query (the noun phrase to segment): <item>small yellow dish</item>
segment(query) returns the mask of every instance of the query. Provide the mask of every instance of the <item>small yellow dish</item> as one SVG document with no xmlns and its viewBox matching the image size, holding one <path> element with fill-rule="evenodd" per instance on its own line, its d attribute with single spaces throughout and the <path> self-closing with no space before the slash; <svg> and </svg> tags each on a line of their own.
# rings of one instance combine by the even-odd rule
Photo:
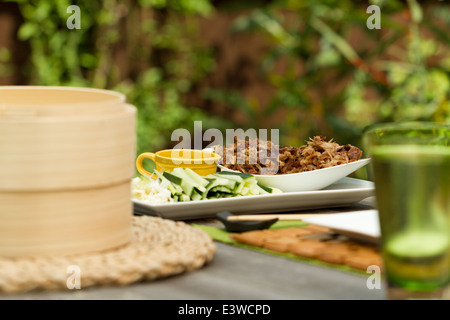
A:
<svg viewBox="0 0 450 320">
<path fill-rule="evenodd" d="M 143 159 L 150 159 L 155 163 L 157 171 L 162 172 L 166 171 L 171 172 L 175 168 L 179 167 L 184 168 L 189 168 L 198 174 L 203 176 L 216 173 L 217 167 L 217 163 L 220 159 L 220 156 L 212 152 L 204 150 L 186 149 L 169 149 L 165 150 L 162 150 L 155 153 L 148 152 L 140 154 L 137 158 L 136 165 L 138 172 L 144 175 L 150 175 L 152 174 L 143 168 Z"/>
</svg>

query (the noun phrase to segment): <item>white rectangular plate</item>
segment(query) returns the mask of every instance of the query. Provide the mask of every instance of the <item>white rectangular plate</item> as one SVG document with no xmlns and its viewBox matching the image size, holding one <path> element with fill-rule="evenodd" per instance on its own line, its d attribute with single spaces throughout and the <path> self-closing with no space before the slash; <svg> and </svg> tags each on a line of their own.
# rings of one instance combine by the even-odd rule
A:
<svg viewBox="0 0 450 320">
<path fill-rule="evenodd" d="M 306 218 L 301 220 L 307 223 L 318 225 L 329 228 L 339 233 L 355 238 L 376 243 L 380 236 L 380 230 L 378 218 L 378 210 L 364 210 L 362 211 L 357 211 L 342 213 L 329 214 Z"/>
<path fill-rule="evenodd" d="M 153 204 L 133 199 L 135 213 L 139 214 L 160 216 L 164 218 L 176 220 L 184 220 L 215 217 L 216 213 L 223 211 L 229 211 L 235 214 L 258 214 L 265 213 L 286 212 L 298 210 L 313 209 L 336 207 L 349 205 L 374 195 L 374 186 L 373 182 L 346 177 L 338 181 L 324 189 L 315 191 L 290 192 L 275 194 L 248 196 L 219 199 L 203 200 L 184 202 L 157 204 Z"/>
</svg>

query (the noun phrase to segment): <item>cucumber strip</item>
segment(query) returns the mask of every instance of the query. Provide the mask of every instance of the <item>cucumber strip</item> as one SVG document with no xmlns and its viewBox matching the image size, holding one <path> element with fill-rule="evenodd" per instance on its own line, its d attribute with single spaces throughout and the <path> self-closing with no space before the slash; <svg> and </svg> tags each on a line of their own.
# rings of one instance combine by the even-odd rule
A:
<svg viewBox="0 0 450 320">
<path fill-rule="evenodd" d="M 207 185 L 206 190 L 203 194 L 203 198 L 209 198 L 209 192 L 212 191 L 219 190 L 220 188 L 224 188 L 223 191 L 229 193 L 233 193 L 233 191 L 237 188 L 238 184 L 236 181 L 223 178 L 215 177 L 215 179 L 213 180 Z"/>
<path fill-rule="evenodd" d="M 272 191 L 272 193 L 283 193 L 280 189 L 273 187 L 271 187 Z"/>
<path fill-rule="evenodd" d="M 249 174 L 225 171 L 207 175 L 208 176 L 200 176 L 191 169 L 175 168 L 171 173 L 167 172 L 160 173 L 156 171 L 153 173 L 157 175 L 160 181 L 167 181 L 168 185 L 167 187 L 171 193 L 174 200 L 179 202 L 184 201 L 212 199 L 224 198 L 241 196 L 267 194 L 274 193 L 281 193 L 282 191 L 278 189 L 259 184 L 255 176 Z"/>
<path fill-rule="evenodd" d="M 216 179 L 217 180 L 212 180 L 207 186 L 205 191 L 203 192 L 202 197 L 204 199 L 209 198 L 209 194 L 211 189 L 222 184 L 219 183 L 221 182 Z"/>
<path fill-rule="evenodd" d="M 228 198 L 238 196 L 240 195 L 229 194 L 227 193 L 223 193 L 222 198 Z"/>
<path fill-rule="evenodd" d="M 254 190 L 256 193 L 254 194 L 269 194 L 269 192 L 260 187 L 258 184 L 256 184 Z"/>
<path fill-rule="evenodd" d="M 197 184 L 204 187 L 208 184 L 208 180 L 205 179 L 201 176 L 195 172 L 191 169 L 190 168 L 186 168 L 185 171 Z"/>
<path fill-rule="evenodd" d="M 156 170 L 154 170 L 154 174 L 156 174 L 161 182 L 166 181 L 168 182 L 168 186 L 167 187 L 168 189 L 171 193 L 176 202 L 177 200 L 175 197 L 175 196 L 180 194 L 184 192 L 183 191 L 178 185 L 174 184 L 162 174 Z"/>
<path fill-rule="evenodd" d="M 233 190 L 237 187 L 238 183 L 235 181 L 228 180 L 230 181 L 226 184 L 224 184 L 224 186 L 231 190 Z"/>
<path fill-rule="evenodd" d="M 225 178 L 217 177 L 216 176 L 214 180 L 211 181 L 214 181 L 215 185 L 221 185 L 226 186 L 230 189 L 234 189 L 236 186 L 236 181 L 227 179 Z"/>
<path fill-rule="evenodd" d="M 215 180 L 211 179 L 210 181 L 208 178 L 209 183 L 204 187 L 208 190 L 210 187 L 210 186 L 214 184 L 215 182 Z"/>
<path fill-rule="evenodd" d="M 194 188 L 196 188 L 200 191 L 203 192 L 205 191 L 205 187 L 202 185 L 198 184 L 198 182 L 192 178 L 191 177 L 186 171 L 181 168 L 175 168 L 174 171 L 177 170 L 176 175 L 180 177 L 184 180 L 185 179 L 187 184 L 188 184 Z M 205 179 L 206 183 L 205 186 L 207 183 L 207 181 Z"/>
<path fill-rule="evenodd" d="M 259 187 L 268 193 L 272 193 L 272 188 L 264 186 L 265 185 L 258 184 Z"/>
<path fill-rule="evenodd" d="M 175 200 L 176 200 L 175 197 L 176 195 L 177 197 L 177 193 L 175 187 L 171 184 L 170 183 L 167 187 L 168 189 L 171 193 Z"/>
<path fill-rule="evenodd" d="M 239 182 L 239 180 L 224 178 L 218 176 L 216 179 L 217 180 L 221 181 L 221 184 L 227 187 L 232 190 L 236 189 L 241 183 L 245 183 L 244 182 L 243 180 L 239 178 L 240 180 Z"/>
<path fill-rule="evenodd" d="M 190 197 L 185 194 L 182 194 L 177 197 L 179 197 L 179 201 L 183 201 L 182 202 L 186 201 L 190 201 L 191 199 Z"/>
<path fill-rule="evenodd" d="M 253 175 L 245 173 L 239 172 L 226 171 L 222 171 L 217 173 L 217 174 L 222 175 L 238 176 L 245 180 L 246 179 L 254 177 Z"/>
<path fill-rule="evenodd" d="M 156 174 L 161 181 L 163 181 L 167 178 L 164 178 L 162 174 L 160 172 L 155 169 L 153 172 L 155 174 Z M 141 179 L 146 179 L 148 181 L 149 178 L 145 176 L 141 176 Z"/>
<path fill-rule="evenodd" d="M 244 179 L 238 175 L 229 175 L 213 174 L 212 176 L 223 179 L 226 179 L 235 181 L 239 183 L 243 183 L 244 181 Z"/>
<path fill-rule="evenodd" d="M 241 184 L 237 185 L 234 191 L 234 193 L 238 195 L 241 194 L 243 187 L 244 189 L 245 183 L 239 183 Z"/>
<path fill-rule="evenodd" d="M 164 173 L 163 171 L 163 176 L 172 183 L 177 185 L 181 185 L 181 181 L 183 181 L 178 177 L 165 171 Z"/>
<path fill-rule="evenodd" d="M 233 193 L 231 192 L 233 191 L 228 188 L 224 186 L 220 185 L 214 187 L 209 191 L 214 192 L 218 192 Z"/>
<path fill-rule="evenodd" d="M 193 200 L 202 200 L 202 194 L 199 193 L 195 190 L 192 194 L 190 198 Z"/>
<path fill-rule="evenodd" d="M 221 197 L 220 193 L 214 192 L 210 192 L 208 196 L 208 199 L 216 199 L 221 198 Z"/>
<path fill-rule="evenodd" d="M 175 168 L 172 173 L 174 175 L 181 179 L 181 187 L 186 195 L 190 196 L 193 194 L 194 190 L 195 187 L 204 188 L 205 187 L 197 186 L 194 180 L 189 177 L 181 168 Z M 176 170 L 179 169 L 181 170 Z M 202 192 L 204 191 L 203 189 Z"/>
<path fill-rule="evenodd" d="M 241 194 L 245 196 L 246 195 L 249 193 L 249 188 L 245 186 L 244 186 L 241 191 Z"/>
<path fill-rule="evenodd" d="M 180 195 L 184 193 L 183 188 L 182 190 L 181 186 L 172 184 L 172 185 L 175 189 L 177 194 Z"/>
</svg>

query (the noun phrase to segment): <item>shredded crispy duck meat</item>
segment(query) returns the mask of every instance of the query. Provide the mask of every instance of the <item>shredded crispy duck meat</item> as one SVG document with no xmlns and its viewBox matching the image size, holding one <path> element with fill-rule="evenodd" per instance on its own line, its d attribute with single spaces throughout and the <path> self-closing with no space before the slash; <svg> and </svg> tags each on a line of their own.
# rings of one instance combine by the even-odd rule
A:
<svg viewBox="0 0 450 320">
<path fill-rule="evenodd" d="M 227 168 L 250 174 L 282 174 L 295 173 L 315 170 L 349 163 L 360 159 L 362 155 L 362 151 L 357 147 L 350 145 L 340 145 L 332 140 L 326 141 L 324 136 L 316 136 L 308 141 L 307 144 L 299 147 L 283 147 L 277 146 L 269 141 L 261 141 L 258 139 L 248 141 L 235 138 L 235 142 L 225 147 L 217 145 L 213 147 L 216 153 L 222 157 L 221 163 Z M 278 153 L 272 152 L 278 148 Z"/>
</svg>

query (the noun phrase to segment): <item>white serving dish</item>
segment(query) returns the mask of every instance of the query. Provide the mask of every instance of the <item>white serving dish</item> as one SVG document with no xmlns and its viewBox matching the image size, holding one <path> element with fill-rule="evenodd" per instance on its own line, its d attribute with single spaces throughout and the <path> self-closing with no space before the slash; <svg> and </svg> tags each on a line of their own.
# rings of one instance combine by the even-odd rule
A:
<svg viewBox="0 0 450 320">
<path fill-rule="evenodd" d="M 346 164 L 305 172 L 288 174 L 266 175 L 253 175 L 257 178 L 258 182 L 266 186 L 277 188 L 285 192 L 313 191 L 322 189 L 345 177 L 368 164 L 370 161 L 370 157 Z M 234 171 L 229 169 L 228 169 L 221 165 L 218 165 L 221 170 Z"/>
</svg>

